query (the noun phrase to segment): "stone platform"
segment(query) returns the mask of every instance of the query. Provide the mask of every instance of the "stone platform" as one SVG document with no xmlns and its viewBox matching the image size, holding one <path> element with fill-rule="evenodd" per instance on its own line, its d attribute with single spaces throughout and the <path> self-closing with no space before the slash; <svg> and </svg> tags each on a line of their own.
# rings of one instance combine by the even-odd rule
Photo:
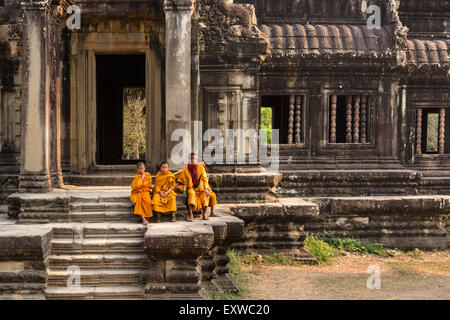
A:
<svg viewBox="0 0 450 320">
<path fill-rule="evenodd" d="M 9 199 L 9 220 L 4 207 L 0 212 L 0 294 L 2 298 L 56 299 L 207 299 L 206 292 L 233 291 L 238 290 L 229 272 L 227 250 L 233 248 L 251 253 L 268 253 L 281 252 L 306 263 L 317 263 L 316 259 L 304 249 L 304 241 L 309 233 L 329 237 L 349 237 L 385 243 L 389 247 L 403 249 L 448 249 L 450 196 L 392 196 L 284 198 L 259 200 L 258 198 L 237 203 L 221 203 L 215 208 L 221 217 L 206 221 L 198 220 L 194 223 L 185 222 L 185 196 L 178 197 L 177 202 L 180 210 L 177 223 L 166 222 L 170 217 L 164 217 L 161 224 L 152 224 L 146 229 L 132 213 L 128 187 L 72 187 L 45 194 L 12 194 Z M 71 289 L 66 287 L 72 265 L 81 269 L 81 289 Z"/>
<path fill-rule="evenodd" d="M 130 188 L 110 187 L 68 188 L 47 194 L 18 194 L 10 196 L 11 209 L 17 211 L 9 216 L 18 215 L 18 219 L 9 219 L 3 213 L 0 225 L 0 296 L 4 298 L 47 299 L 208 299 L 207 292 L 217 293 L 223 290 L 234 291 L 238 289 L 229 273 L 227 250 L 232 243 L 241 239 L 244 231 L 244 221 L 229 214 L 227 210 L 219 208 L 220 217 L 205 221 L 197 219 L 193 224 L 184 221 L 183 195 L 177 200 L 180 210 L 177 223 L 165 222 L 158 224 L 152 223 L 148 228 L 136 221 L 129 198 Z M 73 289 L 66 286 L 73 266 L 80 268 L 81 287 Z"/>
<path fill-rule="evenodd" d="M 208 221 L 197 220 L 193 223 L 184 222 L 151 224 L 148 228 L 136 223 L 54 223 L 35 225 L 22 225 L 2 218 L 0 225 L 0 299 L 196 299 L 208 299 L 207 292 L 217 293 L 222 290 L 237 291 L 237 287 L 229 274 L 227 251 L 228 246 L 242 237 L 244 225 L 239 219 L 221 212 L 222 216 Z M 72 274 L 73 266 L 80 269 L 80 288 L 66 286 Z"/>
</svg>

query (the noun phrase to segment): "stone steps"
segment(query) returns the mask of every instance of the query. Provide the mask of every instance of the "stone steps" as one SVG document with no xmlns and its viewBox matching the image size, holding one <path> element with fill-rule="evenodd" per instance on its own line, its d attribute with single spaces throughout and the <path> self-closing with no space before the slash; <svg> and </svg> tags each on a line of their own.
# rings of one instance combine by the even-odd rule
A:
<svg viewBox="0 0 450 320">
<path fill-rule="evenodd" d="M 119 238 L 115 239 L 86 239 L 80 240 L 74 239 L 54 239 L 52 242 L 52 253 L 65 254 L 70 254 L 74 252 L 79 253 L 139 253 L 143 252 L 144 244 L 144 239 L 128 239 Z"/>
<path fill-rule="evenodd" d="M 83 287 L 79 289 L 61 288 L 50 288 L 46 289 L 45 294 L 47 299 L 54 300 L 52 299 L 76 300 L 95 299 L 99 300 L 104 299 L 143 299 L 145 294 L 145 290 L 144 286 L 140 285 L 134 286 L 115 286 L 113 287 L 109 286 Z"/>
<path fill-rule="evenodd" d="M 369 170 L 359 169 L 357 170 L 309 170 L 283 171 L 283 177 L 276 189 L 277 194 L 283 197 L 308 197 L 312 196 L 319 197 L 342 196 L 363 196 L 386 195 L 413 195 L 417 193 L 421 177 L 420 173 L 409 170 Z"/>
<path fill-rule="evenodd" d="M 136 222 L 138 218 L 137 216 L 133 214 L 131 209 L 127 211 L 98 211 L 88 212 L 84 211 L 78 212 L 70 212 L 70 222 L 96 223 L 107 222 Z"/>
<path fill-rule="evenodd" d="M 108 237 L 118 238 L 122 237 L 133 238 L 137 238 L 141 239 L 144 235 L 147 229 L 145 226 L 139 224 L 123 223 L 77 223 L 73 224 L 54 224 L 53 239 L 64 238 L 72 238 L 81 237 L 85 238 Z"/>
<path fill-rule="evenodd" d="M 112 269 L 139 269 L 148 267 L 148 257 L 144 254 L 81 254 L 77 255 L 52 255 L 48 257 L 52 270 L 66 270 L 70 266 L 75 265 L 79 267 L 83 270 L 96 270 L 105 268 Z"/>
<path fill-rule="evenodd" d="M 112 286 L 132 286 L 141 284 L 144 285 L 146 277 L 148 273 L 148 269 L 110 269 L 88 270 L 81 268 L 80 277 L 80 286 L 83 287 Z M 67 282 L 71 277 L 73 273 L 65 270 L 55 270 L 51 269 L 48 271 L 47 288 L 56 288 L 67 287 Z"/>
<path fill-rule="evenodd" d="M 71 224 L 53 224 L 53 230 L 52 249 L 48 259 L 47 287 L 45 293 L 46 299 L 142 299 L 145 293 L 144 289 L 149 268 L 149 261 L 144 250 L 144 237 L 147 227 L 137 223 L 73 223 Z M 67 286 L 67 281 L 74 272 L 67 268 L 74 266 L 80 268 L 80 286 L 77 290 Z M 80 211 L 80 214 L 90 215 L 99 214 L 99 212 L 92 213 Z M 79 208 L 86 208 L 85 204 Z M 94 208 L 88 204 L 89 209 Z"/>
</svg>

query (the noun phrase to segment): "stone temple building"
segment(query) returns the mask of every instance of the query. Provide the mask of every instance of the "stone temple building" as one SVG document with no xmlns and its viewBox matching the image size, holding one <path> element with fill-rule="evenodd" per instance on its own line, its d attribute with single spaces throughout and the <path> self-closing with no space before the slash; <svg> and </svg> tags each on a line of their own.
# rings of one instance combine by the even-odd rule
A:
<svg viewBox="0 0 450 320">
<path fill-rule="evenodd" d="M 117 209 L 128 205 L 127 193 L 96 196 L 102 189 L 130 185 L 136 160 L 145 161 L 153 174 L 158 161 L 169 158 L 176 143 L 170 137 L 179 128 L 194 133 L 195 122 L 202 122 L 202 133 L 209 129 L 260 130 L 262 109 L 270 109 L 272 129 L 279 129 L 279 173 L 267 171 L 263 162 L 208 164 L 209 178 L 228 214 L 222 227 L 228 230 L 228 237 L 200 226 L 197 231 L 211 237 L 201 250 L 187 250 L 184 256 L 169 255 L 163 229 L 145 235 L 146 250 L 152 262 L 161 267 L 160 261 L 188 261 L 189 270 L 202 266 L 200 278 L 192 282 L 189 293 L 195 296 L 217 278 L 223 287 L 233 287 L 228 278 L 226 248 L 254 249 L 295 251 L 299 259 L 311 259 L 302 248 L 306 232 L 374 239 L 395 247 L 447 248 L 450 206 L 450 124 L 449 27 L 450 3 L 446 0 L 62 0 L 0 0 L 0 200 L 9 216 L 19 221 L 13 226 L 47 225 L 49 230 L 35 227 L 0 234 L 0 261 L 26 261 L 36 273 L 34 293 L 46 287 L 46 298 L 66 298 L 58 269 L 67 261 L 57 255 L 82 249 L 66 242 L 81 235 L 71 222 L 121 221 Z M 143 149 L 131 158 L 124 157 L 126 91 L 138 88 L 143 108 Z M 163 282 L 153 270 L 145 289 L 146 297 L 186 296 L 180 288 L 168 293 L 155 284 Z M 85 226 L 84 237 L 107 237 L 114 231 Z M 146 232 L 130 228 L 122 231 L 131 244 Z M 8 256 L 11 240 L 16 235 L 17 256 Z M 78 297 L 108 294 L 100 290 L 81 293 Z M 237 153 L 236 148 L 226 144 L 226 153 Z M 21 247 L 21 243 L 34 243 L 38 248 Z M 143 296 L 142 291 L 128 293 L 130 297 Z M 20 242 L 20 237 L 33 237 L 33 241 Z M 245 230 L 239 230 L 239 221 L 245 222 Z M 253 156 L 246 147 L 247 158 Z"/>
<path fill-rule="evenodd" d="M 174 130 L 184 128 L 193 131 L 194 121 L 202 121 L 203 129 L 260 129 L 260 107 L 272 108 L 272 127 L 280 130 L 280 160 L 282 171 L 299 171 L 299 179 L 308 184 L 305 189 L 298 180 L 287 184 L 302 194 L 374 194 L 382 192 L 433 193 L 449 192 L 450 152 L 448 29 L 449 3 L 445 0 L 421 1 L 366 1 L 358 0 L 324 1 L 317 0 L 249 1 L 202 0 L 190 1 L 129 0 L 119 1 L 34 1 L 0 0 L 1 85 L 0 146 L 1 178 L 7 189 L 35 192 L 48 191 L 65 183 L 98 184 L 103 181 L 87 178 L 116 176 L 131 170 L 130 161 L 122 159 L 123 87 L 140 87 L 145 89 L 146 113 L 146 147 L 144 160 L 153 167 L 162 159 L 169 158 L 174 143 L 170 138 Z M 80 7 L 80 28 L 69 30 L 67 9 L 71 4 Z M 325 181 L 331 186 L 344 176 L 353 183 L 349 189 L 323 191 Z M 368 9 L 372 5 L 378 6 L 379 28 L 372 28 L 367 24 L 372 15 Z M 237 172 L 239 164 L 210 167 L 211 172 Z"/>
</svg>

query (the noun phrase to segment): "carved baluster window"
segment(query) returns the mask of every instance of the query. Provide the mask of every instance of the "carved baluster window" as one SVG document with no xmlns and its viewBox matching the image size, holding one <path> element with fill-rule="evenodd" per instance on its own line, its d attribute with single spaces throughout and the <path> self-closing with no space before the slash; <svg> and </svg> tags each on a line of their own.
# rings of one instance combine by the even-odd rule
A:
<svg viewBox="0 0 450 320">
<path fill-rule="evenodd" d="M 369 132 L 370 115 L 369 100 L 370 97 L 365 95 L 331 95 L 329 101 L 329 139 L 330 143 L 342 143 L 365 144 L 370 141 Z"/>
<path fill-rule="evenodd" d="M 295 96 L 293 95 L 291 95 L 289 101 L 289 105 L 288 132 L 288 144 L 292 144 L 293 143 L 294 125 L 294 120 L 295 100 Z"/>
<path fill-rule="evenodd" d="M 422 153 L 422 119 L 423 113 L 421 108 L 418 108 L 417 110 L 416 137 L 416 151 L 417 155 L 421 155 Z"/>
<path fill-rule="evenodd" d="M 361 143 L 365 144 L 367 141 L 367 98 L 364 94 L 361 98 L 361 126 L 360 135 Z"/>
<path fill-rule="evenodd" d="M 359 133 L 360 121 L 360 96 L 355 96 L 354 99 L 354 113 L 353 135 L 353 143 L 359 143 L 360 141 Z"/>
<path fill-rule="evenodd" d="M 348 95 L 350 96 L 347 96 L 347 107 L 346 105 L 347 110 L 346 115 L 347 115 L 346 120 L 346 141 L 347 143 L 351 143 L 352 141 L 352 96 Z"/>
<path fill-rule="evenodd" d="M 445 152 L 445 122 L 446 110 L 445 108 L 441 108 L 440 111 L 440 115 L 439 120 L 440 118 L 439 125 L 439 154 L 444 154 Z"/>
<path fill-rule="evenodd" d="M 295 123 L 295 142 L 296 144 L 300 144 L 301 142 L 301 114 L 302 100 L 302 96 L 296 96 L 296 104 Z"/>
<path fill-rule="evenodd" d="M 333 95 L 331 99 L 331 133 L 330 142 L 332 143 L 336 143 L 337 141 L 337 134 L 336 136 L 337 130 L 337 126 L 336 122 L 337 116 L 337 96 L 335 95 Z"/>
</svg>

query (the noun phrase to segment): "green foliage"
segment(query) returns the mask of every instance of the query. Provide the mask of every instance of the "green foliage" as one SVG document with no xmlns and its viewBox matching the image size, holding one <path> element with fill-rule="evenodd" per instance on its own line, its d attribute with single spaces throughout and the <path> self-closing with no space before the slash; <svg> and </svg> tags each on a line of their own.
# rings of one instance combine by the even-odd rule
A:
<svg viewBox="0 0 450 320">
<path fill-rule="evenodd" d="M 306 238 L 305 243 L 305 248 L 312 254 L 317 258 L 320 263 L 327 263 L 331 262 L 332 258 L 337 256 L 340 253 L 336 249 L 326 242 L 313 235 L 311 235 Z"/>
<path fill-rule="evenodd" d="M 262 107 L 261 110 L 261 130 L 267 130 L 267 143 L 269 146 L 272 142 L 272 108 L 266 107 Z"/>
<path fill-rule="evenodd" d="M 140 273 L 136 276 L 136 282 L 140 284 L 142 284 L 146 282 L 146 280 L 144 276 Z"/>
<path fill-rule="evenodd" d="M 355 239 L 349 238 L 345 239 L 337 238 L 322 238 L 320 239 L 329 244 L 338 250 L 343 251 L 350 252 L 363 255 L 364 254 L 371 254 L 381 256 L 391 256 L 394 254 L 386 248 L 384 244 L 380 243 L 372 242 L 366 242 Z"/>
<path fill-rule="evenodd" d="M 123 159 L 130 160 L 141 160 L 145 159 L 146 147 L 146 107 L 145 88 L 124 88 L 123 93 L 124 125 L 123 130 Z"/>
<path fill-rule="evenodd" d="M 298 261 L 289 257 L 284 254 L 278 252 L 268 255 L 264 255 L 252 253 L 253 254 L 241 254 L 235 253 L 235 258 L 239 264 L 251 266 L 252 265 L 260 265 L 277 266 L 281 266 L 301 264 L 302 263 Z"/>
<path fill-rule="evenodd" d="M 237 285 L 239 289 L 238 293 L 223 291 L 219 293 L 209 293 L 210 300 L 239 300 L 248 290 L 248 279 L 246 275 L 242 271 L 241 266 L 244 264 L 240 256 L 235 250 L 231 250 L 227 253 L 230 260 L 228 267 L 230 268 L 230 272 Z"/>
</svg>

